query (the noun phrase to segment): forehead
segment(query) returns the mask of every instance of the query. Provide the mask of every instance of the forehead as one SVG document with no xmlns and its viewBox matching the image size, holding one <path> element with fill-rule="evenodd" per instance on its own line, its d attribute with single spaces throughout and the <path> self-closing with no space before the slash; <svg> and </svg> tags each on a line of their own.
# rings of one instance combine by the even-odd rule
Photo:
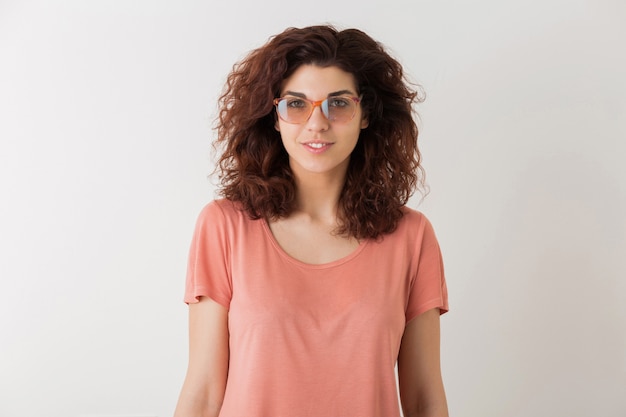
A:
<svg viewBox="0 0 626 417">
<path fill-rule="evenodd" d="M 283 81 L 281 91 L 281 95 L 288 91 L 300 93 L 311 99 L 319 99 L 327 97 L 331 93 L 344 90 L 350 91 L 353 95 L 357 94 L 356 82 L 353 75 L 335 66 L 323 67 L 312 65 L 302 65 L 296 69 L 292 75 Z"/>
</svg>

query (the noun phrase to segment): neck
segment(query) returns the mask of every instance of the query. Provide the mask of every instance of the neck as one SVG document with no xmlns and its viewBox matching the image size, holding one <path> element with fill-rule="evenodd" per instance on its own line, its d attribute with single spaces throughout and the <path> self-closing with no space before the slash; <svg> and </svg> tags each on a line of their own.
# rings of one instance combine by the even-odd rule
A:
<svg viewBox="0 0 626 417">
<path fill-rule="evenodd" d="M 340 195 L 345 181 L 345 176 L 332 176 L 321 174 L 308 173 L 305 175 L 300 175 L 296 176 L 297 197 L 297 211 L 314 219 L 326 220 L 334 223 L 336 220 Z"/>
</svg>

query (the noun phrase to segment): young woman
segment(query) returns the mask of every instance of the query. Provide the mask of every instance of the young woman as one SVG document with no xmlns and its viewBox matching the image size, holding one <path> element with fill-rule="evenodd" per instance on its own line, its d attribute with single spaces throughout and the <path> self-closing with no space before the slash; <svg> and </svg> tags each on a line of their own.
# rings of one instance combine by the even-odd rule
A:
<svg viewBox="0 0 626 417">
<path fill-rule="evenodd" d="M 448 310 L 447 293 L 440 251 L 433 229 L 423 214 L 404 206 L 415 190 L 423 184 L 413 107 L 418 94 L 406 83 L 401 65 L 367 34 L 355 29 L 339 31 L 329 25 L 285 30 L 235 66 L 221 98 L 217 142 L 223 152 L 218 164 L 222 199 L 209 203 L 199 216 L 190 252 L 185 298 L 190 310 L 190 349 L 189 366 L 176 411 L 175 417 L 334 417 L 400 417 L 399 392 L 404 416 L 448 417 L 440 368 L 439 315 Z"/>
</svg>

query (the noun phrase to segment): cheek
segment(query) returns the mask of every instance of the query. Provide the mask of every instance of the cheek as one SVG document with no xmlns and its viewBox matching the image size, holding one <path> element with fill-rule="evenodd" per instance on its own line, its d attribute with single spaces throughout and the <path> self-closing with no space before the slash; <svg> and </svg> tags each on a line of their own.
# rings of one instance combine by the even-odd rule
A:
<svg viewBox="0 0 626 417">
<path fill-rule="evenodd" d="M 275 126 L 276 130 L 280 133 L 281 138 L 283 142 L 287 142 L 295 140 L 299 135 L 301 131 L 301 126 L 292 124 L 288 124 L 283 122 L 277 122 Z"/>
</svg>

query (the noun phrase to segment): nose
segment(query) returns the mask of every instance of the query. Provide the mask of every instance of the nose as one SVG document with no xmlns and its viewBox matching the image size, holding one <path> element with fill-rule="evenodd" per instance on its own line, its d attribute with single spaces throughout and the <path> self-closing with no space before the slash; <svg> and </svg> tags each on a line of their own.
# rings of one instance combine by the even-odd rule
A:
<svg viewBox="0 0 626 417">
<path fill-rule="evenodd" d="M 313 108 L 312 112 L 307 122 L 307 128 L 312 131 L 323 131 L 328 129 L 329 125 L 329 121 L 323 113 L 321 103 L 316 103 Z"/>
</svg>

